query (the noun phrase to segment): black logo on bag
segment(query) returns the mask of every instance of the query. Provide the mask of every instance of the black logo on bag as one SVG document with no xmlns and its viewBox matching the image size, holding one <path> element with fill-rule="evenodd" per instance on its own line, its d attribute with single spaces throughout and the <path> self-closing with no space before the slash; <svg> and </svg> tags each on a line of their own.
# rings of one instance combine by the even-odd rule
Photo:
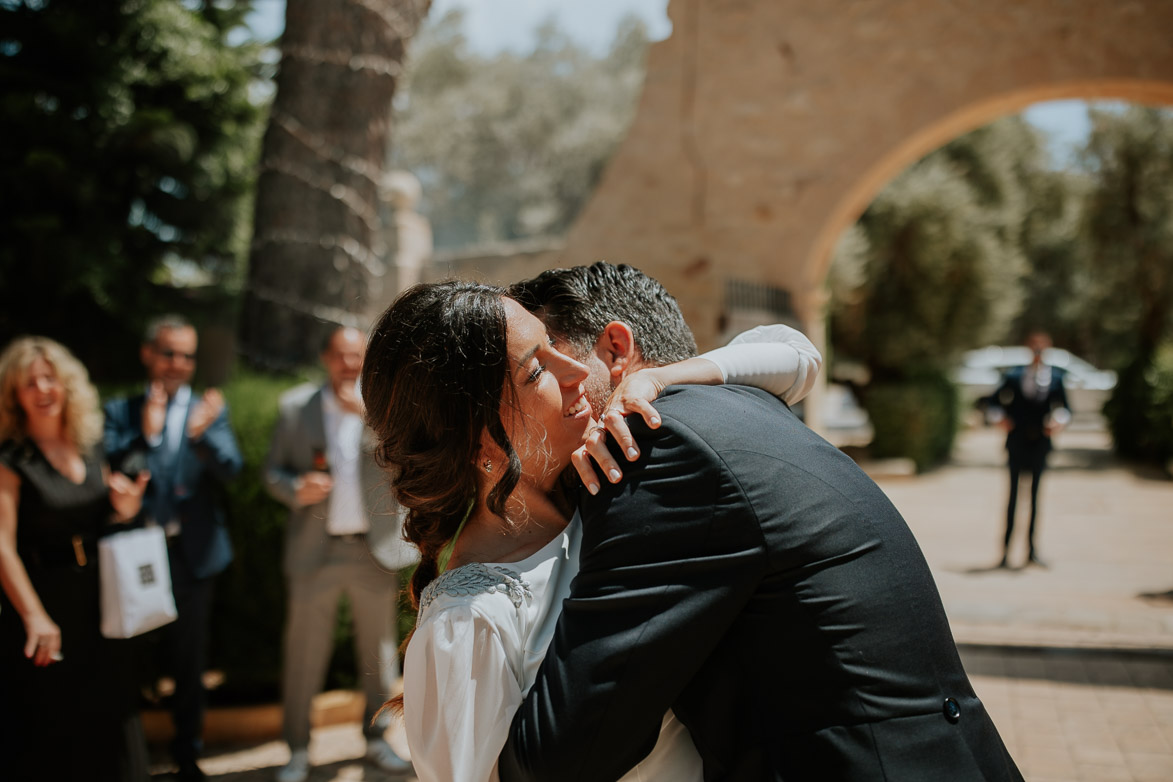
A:
<svg viewBox="0 0 1173 782">
<path fill-rule="evenodd" d="M 154 584 L 156 580 L 154 569 L 152 564 L 140 565 L 139 569 L 140 585 L 147 586 Z"/>
</svg>

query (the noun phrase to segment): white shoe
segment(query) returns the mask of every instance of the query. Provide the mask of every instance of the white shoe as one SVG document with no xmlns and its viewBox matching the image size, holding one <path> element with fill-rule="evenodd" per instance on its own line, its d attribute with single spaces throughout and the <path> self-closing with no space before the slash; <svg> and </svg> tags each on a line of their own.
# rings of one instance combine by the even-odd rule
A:
<svg viewBox="0 0 1173 782">
<path fill-rule="evenodd" d="M 277 771 L 275 777 L 277 782 L 305 782 L 309 774 L 308 748 L 292 749 L 290 761 Z"/>
<path fill-rule="evenodd" d="M 368 739 L 367 745 L 366 758 L 383 771 L 394 772 L 407 772 L 413 768 L 411 763 L 398 756 L 386 740 L 381 738 Z"/>
</svg>

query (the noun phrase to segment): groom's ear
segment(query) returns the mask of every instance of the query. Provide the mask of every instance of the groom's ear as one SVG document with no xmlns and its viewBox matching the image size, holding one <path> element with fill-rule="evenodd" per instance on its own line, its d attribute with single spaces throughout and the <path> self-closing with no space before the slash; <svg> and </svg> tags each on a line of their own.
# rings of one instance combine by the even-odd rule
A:
<svg viewBox="0 0 1173 782">
<path fill-rule="evenodd" d="M 638 368 L 640 355 L 630 326 L 620 321 L 612 321 L 606 325 L 596 344 L 596 353 L 608 369 L 612 386 L 618 383 L 626 373 Z"/>
</svg>

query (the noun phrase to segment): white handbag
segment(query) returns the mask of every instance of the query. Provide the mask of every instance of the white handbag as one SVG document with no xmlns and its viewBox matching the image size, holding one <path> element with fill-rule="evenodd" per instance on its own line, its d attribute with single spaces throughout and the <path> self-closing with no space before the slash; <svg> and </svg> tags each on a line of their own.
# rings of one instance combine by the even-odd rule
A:
<svg viewBox="0 0 1173 782">
<path fill-rule="evenodd" d="M 98 559 L 100 583 L 101 633 L 105 638 L 131 638 L 176 620 L 177 612 L 171 586 L 166 539 L 162 528 L 156 525 L 115 533 L 98 540 Z"/>
</svg>

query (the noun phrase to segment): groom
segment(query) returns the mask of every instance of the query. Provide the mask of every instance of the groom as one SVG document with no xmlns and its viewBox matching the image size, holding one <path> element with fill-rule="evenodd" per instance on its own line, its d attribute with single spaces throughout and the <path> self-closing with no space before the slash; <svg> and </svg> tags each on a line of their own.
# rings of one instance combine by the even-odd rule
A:
<svg viewBox="0 0 1173 782">
<path fill-rule="evenodd" d="M 705 780 L 1016 780 L 1023 779 L 964 673 L 932 575 L 907 525 L 882 492 L 850 459 L 809 430 L 782 402 L 764 392 L 740 386 L 676 386 L 656 400 L 663 424 L 654 431 L 629 418 L 641 453 L 618 485 L 605 484 L 597 496 L 583 494 L 581 567 L 534 685 L 515 716 L 499 765 L 502 780 L 614 780 L 650 752 L 669 707 L 688 728 L 704 763 Z M 559 347 L 590 366 L 591 404 L 601 412 L 607 390 L 639 367 L 686 358 L 692 342 L 672 296 L 636 269 L 602 264 L 551 271 L 513 287 L 511 294 L 542 318 Z"/>
</svg>

